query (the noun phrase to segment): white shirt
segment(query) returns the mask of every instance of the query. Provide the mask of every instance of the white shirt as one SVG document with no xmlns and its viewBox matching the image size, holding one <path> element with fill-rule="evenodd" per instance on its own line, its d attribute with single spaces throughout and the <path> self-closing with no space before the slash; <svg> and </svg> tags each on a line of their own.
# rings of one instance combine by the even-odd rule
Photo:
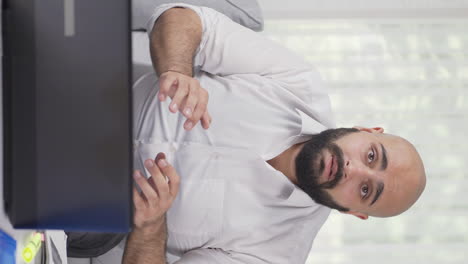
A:
<svg viewBox="0 0 468 264">
<path fill-rule="evenodd" d="M 208 264 L 213 263 L 304 263 L 311 248 L 314 237 L 329 215 L 330 209 L 317 204 L 282 173 L 270 166 L 266 161 L 275 157 L 293 145 L 310 139 L 310 135 L 334 126 L 328 96 L 316 71 L 300 58 L 260 35 L 233 22 L 225 16 L 211 9 L 183 4 L 171 4 L 158 7 L 148 25 L 148 33 L 158 16 L 170 7 L 183 6 L 192 9 L 200 16 L 203 27 L 202 39 L 194 60 L 196 70 L 195 77 L 209 93 L 208 108 L 213 120 L 210 129 L 204 130 L 199 123 L 189 132 L 182 127 L 186 119 L 181 113 L 174 114 L 169 111 L 170 100 L 161 103 L 157 98 L 158 87 L 156 74 L 148 72 L 134 84 L 135 160 L 136 169 L 144 170 L 143 160 L 155 157 L 158 152 L 164 152 L 168 160 L 176 169 L 181 178 L 179 194 L 167 214 L 168 233 L 167 252 L 167 262 L 172 263 Z"/>
</svg>

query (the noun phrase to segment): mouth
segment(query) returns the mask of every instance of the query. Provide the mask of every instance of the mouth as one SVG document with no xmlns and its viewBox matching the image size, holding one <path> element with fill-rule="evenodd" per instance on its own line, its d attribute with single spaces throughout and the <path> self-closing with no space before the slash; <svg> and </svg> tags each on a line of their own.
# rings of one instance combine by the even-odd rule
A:
<svg viewBox="0 0 468 264">
<path fill-rule="evenodd" d="M 325 182 L 329 182 L 333 180 L 335 177 L 337 169 L 337 165 L 336 157 L 333 155 L 332 154 L 326 162 L 325 171 L 324 169 L 323 177 L 325 180 Z"/>
</svg>

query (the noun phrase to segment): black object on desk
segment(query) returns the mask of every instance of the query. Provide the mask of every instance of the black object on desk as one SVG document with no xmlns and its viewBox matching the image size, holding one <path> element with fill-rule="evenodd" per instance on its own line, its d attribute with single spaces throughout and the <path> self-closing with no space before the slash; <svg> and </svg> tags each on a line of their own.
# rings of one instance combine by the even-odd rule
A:
<svg viewBox="0 0 468 264">
<path fill-rule="evenodd" d="M 131 70 L 130 0 L 46 0 L 42 1 L 20 0 L 3 0 L 3 41 L 4 51 L 3 70 L 4 168 L 4 194 L 6 212 L 15 228 L 38 229 L 58 229 L 84 231 L 117 232 L 128 232 L 132 222 L 131 173 L 132 169 Z"/>
</svg>

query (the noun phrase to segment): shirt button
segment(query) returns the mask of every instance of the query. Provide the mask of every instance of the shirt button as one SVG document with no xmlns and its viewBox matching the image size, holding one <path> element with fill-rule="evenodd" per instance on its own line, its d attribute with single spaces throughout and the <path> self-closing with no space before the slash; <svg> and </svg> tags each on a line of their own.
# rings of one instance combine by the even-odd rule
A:
<svg viewBox="0 0 468 264">
<path fill-rule="evenodd" d="M 216 152 L 215 151 L 213 155 L 214 159 L 219 159 L 220 155 L 220 153 Z"/>
</svg>

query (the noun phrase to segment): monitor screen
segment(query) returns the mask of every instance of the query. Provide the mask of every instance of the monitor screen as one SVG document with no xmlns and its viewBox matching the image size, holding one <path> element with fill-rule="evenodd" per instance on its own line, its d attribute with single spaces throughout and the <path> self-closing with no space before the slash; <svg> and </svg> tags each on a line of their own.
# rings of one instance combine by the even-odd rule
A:
<svg viewBox="0 0 468 264">
<path fill-rule="evenodd" d="M 4 0 L 3 7 L 3 153 L 4 199 L 6 212 L 15 228 L 39 229 L 54 229 L 113 232 L 128 232 L 132 222 L 131 172 L 132 168 L 131 71 L 131 19 L 130 0 L 66 0 L 62 1 L 46 0 L 41 2 L 26 0 Z"/>
</svg>

